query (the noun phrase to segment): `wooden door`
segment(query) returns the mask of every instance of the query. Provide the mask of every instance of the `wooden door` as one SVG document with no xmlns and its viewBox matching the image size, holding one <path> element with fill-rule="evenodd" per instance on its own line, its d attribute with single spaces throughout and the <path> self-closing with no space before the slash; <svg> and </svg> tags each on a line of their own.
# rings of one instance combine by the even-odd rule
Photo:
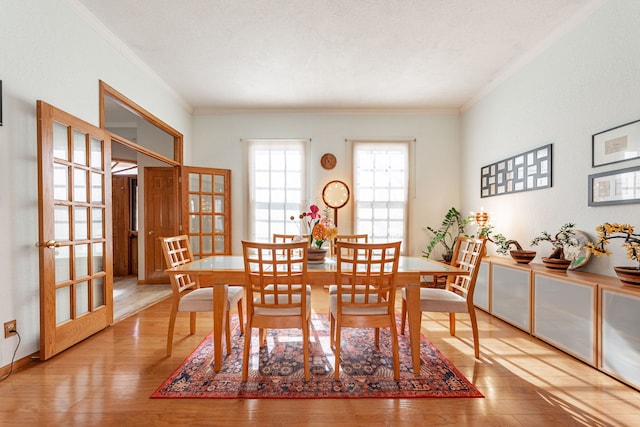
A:
<svg viewBox="0 0 640 427">
<path fill-rule="evenodd" d="M 48 104 L 38 100 L 37 105 L 38 147 L 39 221 L 40 313 L 40 358 L 45 360 L 113 323 L 111 223 L 111 178 L 110 171 L 111 145 L 109 133 L 93 126 Z"/>
<path fill-rule="evenodd" d="M 183 167 L 181 173 L 182 193 L 182 215 L 183 233 L 189 236 L 193 254 L 196 259 L 212 255 L 231 255 L 232 251 L 231 244 L 231 171 L 227 169 L 219 169 L 199 167 Z"/>
<path fill-rule="evenodd" d="M 178 235 L 178 224 L 179 220 L 178 205 L 177 168 L 169 167 L 145 167 L 144 172 L 144 232 L 145 240 L 144 244 L 145 250 L 145 283 L 169 283 L 169 277 L 163 272 L 166 268 L 159 237 Z"/>
<path fill-rule="evenodd" d="M 132 273 L 130 262 L 131 259 L 130 248 L 131 189 L 130 184 L 131 177 L 126 175 L 114 175 L 112 178 L 112 208 L 113 230 L 112 234 L 113 250 L 113 273 L 115 277 L 126 276 Z"/>
</svg>

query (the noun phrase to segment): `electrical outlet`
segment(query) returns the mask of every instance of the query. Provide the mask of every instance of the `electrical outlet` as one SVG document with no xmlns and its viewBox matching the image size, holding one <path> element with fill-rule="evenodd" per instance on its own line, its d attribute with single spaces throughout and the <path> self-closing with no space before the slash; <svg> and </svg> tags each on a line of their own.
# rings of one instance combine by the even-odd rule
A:
<svg viewBox="0 0 640 427">
<path fill-rule="evenodd" d="M 4 323 L 4 334 L 5 338 L 7 338 L 11 336 L 16 335 L 17 328 L 17 324 L 16 320 L 12 320 Z"/>
</svg>

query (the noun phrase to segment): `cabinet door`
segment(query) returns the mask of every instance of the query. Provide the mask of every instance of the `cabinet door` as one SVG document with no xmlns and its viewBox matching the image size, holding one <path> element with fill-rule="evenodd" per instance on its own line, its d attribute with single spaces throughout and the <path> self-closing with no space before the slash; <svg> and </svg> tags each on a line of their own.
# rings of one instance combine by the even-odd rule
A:
<svg viewBox="0 0 640 427">
<path fill-rule="evenodd" d="M 489 299 L 489 268 L 490 266 L 489 262 L 484 261 L 480 263 L 478 274 L 476 279 L 476 283 L 474 293 L 474 305 L 479 308 L 488 312 L 490 310 Z"/>
<path fill-rule="evenodd" d="M 582 284 L 541 274 L 534 274 L 534 319 L 533 334 L 538 337 L 588 363 L 595 366 L 595 339 L 596 287 Z"/>
<path fill-rule="evenodd" d="M 640 389 L 640 297 L 634 295 L 602 289 L 601 323 L 601 369 L 606 372 Z"/>
<path fill-rule="evenodd" d="M 531 332 L 530 312 L 531 300 L 530 270 L 522 269 L 494 264 L 490 265 L 492 270 L 491 303 L 492 314 L 528 332 Z"/>
</svg>

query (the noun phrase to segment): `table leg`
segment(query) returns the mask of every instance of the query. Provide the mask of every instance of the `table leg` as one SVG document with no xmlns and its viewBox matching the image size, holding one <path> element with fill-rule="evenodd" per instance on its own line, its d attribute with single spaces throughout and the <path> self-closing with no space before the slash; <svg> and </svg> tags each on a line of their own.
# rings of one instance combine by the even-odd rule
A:
<svg viewBox="0 0 640 427">
<path fill-rule="evenodd" d="M 420 299 L 420 283 L 412 283 L 407 285 L 406 290 L 406 298 L 408 317 L 410 344 L 412 358 L 413 370 L 416 375 L 420 374 L 420 332 L 421 322 Z"/>
<path fill-rule="evenodd" d="M 214 371 L 216 372 L 220 371 L 223 359 L 222 347 L 223 343 L 223 334 L 226 328 L 225 327 L 226 318 L 225 313 L 227 298 L 227 287 L 222 284 L 213 284 L 214 294 L 213 330 L 214 358 Z M 227 353 L 231 350 L 227 349 Z"/>
</svg>

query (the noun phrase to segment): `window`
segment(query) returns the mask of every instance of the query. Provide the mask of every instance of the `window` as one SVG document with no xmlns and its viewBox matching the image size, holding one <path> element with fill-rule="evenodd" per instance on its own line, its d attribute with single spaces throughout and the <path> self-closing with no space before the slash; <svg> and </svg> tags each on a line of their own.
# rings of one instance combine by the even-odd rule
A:
<svg viewBox="0 0 640 427">
<path fill-rule="evenodd" d="M 365 233 L 369 235 L 369 241 L 378 242 L 403 241 L 403 247 L 407 246 L 406 228 L 407 224 L 407 208 L 409 173 L 408 169 L 409 161 L 409 142 L 405 141 L 397 142 L 353 141 L 354 161 L 354 185 L 355 219 L 356 233 Z"/>
<path fill-rule="evenodd" d="M 249 239 L 256 241 L 271 241 L 273 233 L 284 234 L 301 234 L 297 227 L 299 214 L 307 207 L 302 204 L 306 197 L 305 186 L 305 178 L 306 146 L 309 140 L 277 140 L 250 140 L 248 146 L 250 199 L 249 206 Z M 295 216 L 296 221 L 291 221 L 290 216 Z"/>
</svg>

